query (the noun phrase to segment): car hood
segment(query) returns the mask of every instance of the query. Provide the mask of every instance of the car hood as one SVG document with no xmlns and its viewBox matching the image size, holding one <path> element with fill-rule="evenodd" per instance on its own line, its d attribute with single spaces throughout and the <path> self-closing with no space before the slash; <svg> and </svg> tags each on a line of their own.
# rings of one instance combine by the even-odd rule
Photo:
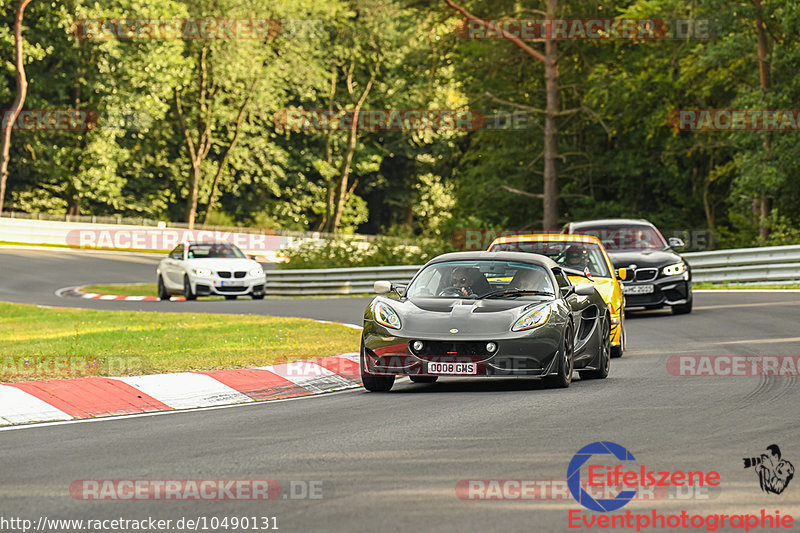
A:
<svg viewBox="0 0 800 533">
<path fill-rule="evenodd" d="M 206 268 L 216 271 L 248 271 L 261 266 L 256 262 L 250 259 L 236 258 L 192 258 L 183 262 L 187 267 Z"/>
<path fill-rule="evenodd" d="M 680 255 L 668 249 L 666 250 L 628 251 L 616 252 L 607 252 L 615 269 L 622 268 L 628 268 L 633 264 L 638 268 L 657 268 L 683 261 Z"/>
<path fill-rule="evenodd" d="M 424 338 L 440 338 L 444 335 L 451 335 L 450 329 L 459 329 L 459 340 L 473 336 L 500 335 L 508 333 L 515 320 L 528 308 L 533 308 L 552 299 L 492 299 L 476 300 L 453 298 L 415 298 L 407 300 L 380 299 L 391 306 L 399 315 L 402 325 L 402 335 Z"/>
</svg>

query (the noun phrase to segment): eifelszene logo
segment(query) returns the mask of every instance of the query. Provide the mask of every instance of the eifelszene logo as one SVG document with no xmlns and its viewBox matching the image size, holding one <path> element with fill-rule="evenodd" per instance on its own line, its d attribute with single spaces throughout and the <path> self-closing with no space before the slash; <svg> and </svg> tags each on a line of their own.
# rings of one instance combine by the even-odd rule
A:
<svg viewBox="0 0 800 533">
<path fill-rule="evenodd" d="M 597 456 L 612 456 L 621 462 L 636 461 L 632 453 L 619 444 L 607 441 L 598 441 L 583 447 L 575 454 L 568 465 L 567 476 L 567 485 L 574 499 L 584 507 L 594 511 L 605 513 L 619 509 L 636 497 L 638 488 L 665 487 L 693 487 L 720 486 L 720 474 L 716 471 L 686 471 L 674 470 L 656 471 L 648 468 L 643 464 L 635 465 L 631 470 L 625 470 L 623 463 L 610 466 L 604 463 L 610 458 Z M 585 465 L 587 474 L 586 487 L 594 489 L 601 488 L 619 490 L 613 498 L 595 499 L 581 484 L 581 470 Z"/>
<path fill-rule="evenodd" d="M 758 457 L 743 458 L 744 466 L 745 469 L 753 467 L 759 478 L 760 486 L 763 492 L 775 494 L 781 494 L 785 489 L 793 477 L 794 469 L 792 463 L 781 458 L 781 452 L 778 444 L 773 444 L 766 447 L 766 450 L 770 453 L 764 454 Z"/>
</svg>

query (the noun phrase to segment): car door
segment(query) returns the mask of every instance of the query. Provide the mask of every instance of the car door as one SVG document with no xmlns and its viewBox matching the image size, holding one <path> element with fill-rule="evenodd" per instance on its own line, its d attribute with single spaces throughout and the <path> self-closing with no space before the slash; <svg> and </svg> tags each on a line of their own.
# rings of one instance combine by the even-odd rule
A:
<svg viewBox="0 0 800 533">
<path fill-rule="evenodd" d="M 573 319 L 574 331 L 574 351 L 576 360 L 582 354 L 591 336 L 598 317 L 598 310 L 596 305 L 592 301 L 592 297 L 585 295 L 576 294 L 573 290 L 565 298 Z M 559 285 L 559 290 L 564 294 L 565 290 L 573 285 L 565 272 L 559 270 L 554 272 Z"/>
<path fill-rule="evenodd" d="M 167 259 L 164 261 L 165 279 L 165 284 L 172 290 L 181 289 L 183 286 L 183 277 L 184 271 L 183 266 L 184 248 L 184 244 L 179 244 L 169 255 Z"/>
</svg>

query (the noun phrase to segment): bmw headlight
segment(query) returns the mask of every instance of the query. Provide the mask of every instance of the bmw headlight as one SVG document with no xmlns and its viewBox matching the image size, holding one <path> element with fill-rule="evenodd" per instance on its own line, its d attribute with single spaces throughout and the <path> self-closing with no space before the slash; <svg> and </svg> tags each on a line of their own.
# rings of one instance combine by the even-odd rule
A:
<svg viewBox="0 0 800 533">
<path fill-rule="evenodd" d="M 683 262 L 672 264 L 664 267 L 662 271 L 665 276 L 671 276 L 683 274 L 686 270 L 686 266 Z"/>
<path fill-rule="evenodd" d="M 254 277 L 263 276 L 264 273 L 262 268 L 258 267 L 253 269 L 249 271 L 249 276 Z"/>
<path fill-rule="evenodd" d="M 545 305 L 545 306 L 534 309 L 527 312 L 518 319 L 511 328 L 512 331 L 521 331 L 531 329 L 543 325 L 548 320 L 550 313 L 550 305 Z"/>
<path fill-rule="evenodd" d="M 401 323 L 397 313 L 388 305 L 382 302 L 378 302 L 374 308 L 374 315 L 376 322 L 389 328 L 394 329 L 400 329 Z"/>
<path fill-rule="evenodd" d="M 202 268 L 193 268 L 193 271 L 195 275 L 200 276 L 209 276 L 213 273 L 210 269 Z"/>
</svg>

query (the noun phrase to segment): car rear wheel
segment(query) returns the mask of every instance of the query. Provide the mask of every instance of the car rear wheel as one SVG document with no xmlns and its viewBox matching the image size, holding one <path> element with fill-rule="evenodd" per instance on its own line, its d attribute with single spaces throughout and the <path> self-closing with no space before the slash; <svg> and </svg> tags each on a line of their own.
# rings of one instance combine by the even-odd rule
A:
<svg viewBox="0 0 800 533">
<path fill-rule="evenodd" d="M 566 329 L 560 348 L 557 354 L 558 359 L 557 366 L 557 374 L 547 378 L 548 384 L 553 387 L 560 388 L 567 388 L 571 384 L 574 367 L 574 339 L 571 324 Z"/>
<path fill-rule="evenodd" d="M 690 298 L 688 302 L 684 304 L 671 306 L 671 310 L 673 315 L 687 314 L 691 313 L 692 309 L 692 299 Z"/>
<path fill-rule="evenodd" d="M 187 274 L 184 277 L 184 283 L 183 294 L 184 298 L 188 301 L 192 300 L 196 300 L 197 297 L 195 293 L 192 292 L 191 285 Z"/>
<path fill-rule="evenodd" d="M 433 383 L 437 381 L 438 380 L 438 376 L 409 376 L 409 377 L 412 382 L 419 383 Z"/>
<path fill-rule="evenodd" d="M 159 274 L 157 283 L 158 291 L 158 296 L 159 300 L 164 301 L 169 300 L 170 296 L 166 289 L 165 285 L 164 285 L 162 276 Z"/>
<path fill-rule="evenodd" d="M 608 376 L 610 368 L 611 343 L 610 336 L 610 328 L 608 322 L 608 318 L 605 318 L 601 332 L 601 336 L 599 340 L 598 347 L 597 369 L 579 372 L 581 379 L 604 379 Z"/>
<path fill-rule="evenodd" d="M 226 300 L 235 300 L 237 299 L 237 295 L 226 295 L 224 296 Z"/>
</svg>

